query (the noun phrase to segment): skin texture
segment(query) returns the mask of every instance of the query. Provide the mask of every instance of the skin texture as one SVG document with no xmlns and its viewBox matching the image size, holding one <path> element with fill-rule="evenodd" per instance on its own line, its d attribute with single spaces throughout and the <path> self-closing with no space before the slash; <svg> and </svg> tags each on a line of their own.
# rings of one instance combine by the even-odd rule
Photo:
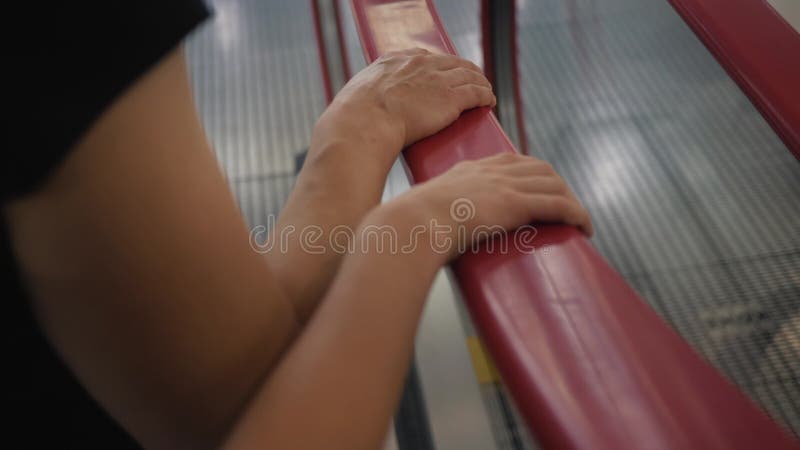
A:
<svg viewBox="0 0 800 450">
<path fill-rule="evenodd" d="M 351 254 L 302 252 L 297 241 L 290 241 L 288 252 L 257 253 L 250 247 L 248 230 L 206 140 L 193 104 L 182 50 L 176 49 L 128 89 L 92 126 L 40 190 L 4 206 L 16 257 L 29 289 L 37 319 L 50 342 L 88 390 L 143 445 L 154 448 L 207 448 L 223 444 L 230 448 L 374 449 L 380 446 L 398 399 L 423 301 L 437 269 L 453 256 L 421 246 L 414 252 L 394 255 L 372 249 Z M 388 169 L 403 147 L 448 125 L 465 109 L 495 103 L 487 82 L 472 64 L 457 58 L 413 50 L 392 55 L 368 67 L 347 85 L 316 124 L 307 162 L 276 227 L 318 225 L 327 232 L 334 226 L 393 225 L 401 235 L 434 217 L 446 222 L 453 199 L 470 198 L 478 213 L 466 226 L 495 225 L 511 228 L 536 220 L 566 221 L 591 232 L 589 217 L 561 179 L 546 163 L 514 154 L 464 164 L 386 204 L 377 206 Z"/>
<path fill-rule="evenodd" d="M 324 234 L 320 238 L 321 243 L 329 243 L 328 232 L 338 226 L 355 229 L 367 211 L 379 203 L 387 174 L 402 148 L 449 125 L 466 109 L 477 106 L 494 105 L 495 99 L 489 84 L 478 67 L 466 60 L 444 55 L 434 55 L 419 48 L 387 55 L 354 76 L 337 96 L 316 124 L 305 165 L 278 221 L 276 231 L 292 226 L 299 230 L 308 225 L 320 226 Z M 341 255 L 331 251 L 316 256 L 301 250 L 297 234 L 290 235 L 288 252 L 275 258 L 268 255 L 270 263 L 292 298 L 301 321 L 306 321 L 329 285 L 341 260 Z M 296 267 L 306 267 L 305 271 L 297 271 Z M 315 279 L 309 284 L 309 274 Z"/>
</svg>

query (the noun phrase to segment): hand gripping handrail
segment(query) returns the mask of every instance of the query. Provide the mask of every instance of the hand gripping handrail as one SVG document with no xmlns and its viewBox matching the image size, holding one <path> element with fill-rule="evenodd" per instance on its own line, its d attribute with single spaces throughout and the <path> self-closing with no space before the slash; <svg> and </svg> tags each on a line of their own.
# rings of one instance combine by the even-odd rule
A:
<svg viewBox="0 0 800 450">
<path fill-rule="evenodd" d="M 511 244 L 506 252 L 489 252 L 485 245 L 478 253 L 466 253 L 452 265 L 467 307 L 527 425 L 544 449 L 797 449 L 797 443 L 703 359 L 647 306 L 574 227 L 547 225 L 538 227 L 537 246 L 548 251 L 520 252 Z M 353 11 L 367 60 L 372 61 L 388 51 L 414 47 L 456 54 L 430 0 L 352 0 Z M 461 160 L 476 159 L 500 152 L 515 151 L 488 107 L 465 112 L 453 125 L 405 150 L 404 157 L 415 182 L 423 182 L 443 172 Z"/>
</svg>

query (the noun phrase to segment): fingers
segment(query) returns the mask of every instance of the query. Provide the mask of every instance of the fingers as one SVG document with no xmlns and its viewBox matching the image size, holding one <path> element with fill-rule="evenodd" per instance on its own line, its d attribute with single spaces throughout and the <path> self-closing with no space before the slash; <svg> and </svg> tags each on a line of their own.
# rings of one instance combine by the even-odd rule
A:
<svg viewBox="0 0 800 450">
<path fill-rule="evenodd" d="M 418 55 L 432 55 L 431 51 L 418 47 L 388 52 L 380 57 L 379 60 L 389 60 Z"/>
<path fill-rule="evenodd" d="M 458 108 L 459 112 L 476 107 L 483 106 L 495 106 L 496 100 L 491 88 L 482 85 L 472 84 L 464 84 L 451 88 L 451 93 Z"/>
<path fill-rule="evenodd" d="M 442 74 L 444 81 L 448 86 L 454 87 L 466 84 L 473 84 L 486 87 L 491 89 L 491 85 L 484 75 L 485 74 L 461 67 L 445 70 Z"/>
<path fill-rule="evenodd" d="M 425 48 L 417 47 L 410 48 L 401 50 L 387 53 L 390 55 L 396 54 L 403 55 L 430 55 L 434 54 Z"/>
<path fill-rule="evenodd" d="M 416 68 L 423 67 L 439 71 L 447 71 L 455 69 L 461 69 L 483 75 L 482 69 L 472 62 L 463 58 L 457 56 L 445 54 L 437 54 L 421 48 L 414 48 L 393 52 L 389 52 L 380 59 L 384 61 L 393 60 L 403 60 L 404 66 L 411 69 Z"/>
<path fill-rule="evenodd" d="M 519 175 L 512 178 L 510 182 L 511 186 L 515 189 L 521 192 L 546 194 L 568 196 L 572 195 L 565 181 L 559 177 L 549 176 L 541 176 Z"/>
<path fill-rule="evenodd" d="M 560 222 L 579 227 L 587 236 L 592 236 L 594 232 L 590 216 L 587 210 L 575 199 L 561 195 L 537 194 L 526 194 L 525 204 L 530 208 L 531 216 L 534 221 L 553 222 Z"/>
<path fill-rule="evenodd" d="M 398 71 L 402 73 L 413 73 L 420 69 L 431 65 L 432 59 L 436 56 L 429 51 L 421 48 L 414 48 L 397 51 L 394 51 L 386 53 L 375 61 L 375 65 L 383 65 L 393 71 Z"/>
<path fill-rule="evenodd" d="M 482 164 L 495 165 L 502 165 L 517 164 L 526 160 L 536 160 L 534 157 L 524 156 L 514 151 L 504 151 L 478 160 L 476 161 Z"/>
<path fill-rule="evenodd" d="M 554 168 L 548 162 L 533 157 L 519 154 L 515 152 L 505 152 L 502 154 L 486 158 L 486 163 L 495 166 L 502 166 L 511 174 L 546 176 L 559 176 Z"/>
<path fill-rule="evenodd" d="M 483 75 L 482 69 L 472 62 L 463 58 L 452 55 L 438 55 L 432 54 L 430 58 L 432 66 L 439 70 L 450 70 L 460 68 Z"/>
<path fill-rule="evenodd" d="M 529 207 L 533 219 L 537 221 L 562 222 L 577 226 L 585 233 L 590 236 L 594 233 L 590 215 L 577 198 L 567 184 L 549 163 L 532 157 L 520 155 L 513 152 L 506 152 L 477 161 L 488 169 L 495 171 L 503 177 L 503 184 L 526 196 L 525 205 Z"/>
<path fill-rule="evenodd" d="M 462 111 L 479 106 L 494 106 L 496 102 L 491 85 L 479 67 L 470 61 L 451 55 L 435 54 L 420 48 L 415 48 L 395 52 L 391 52 L 382 58 L 381 62 L 391 64 L 399 62 L 399 68 L 395 69 L 400 76 L 410 76 L 415 77 L 422 74 L 426 83 L 432 83 L 452 90 L 456 106 Z"/>
</svg>

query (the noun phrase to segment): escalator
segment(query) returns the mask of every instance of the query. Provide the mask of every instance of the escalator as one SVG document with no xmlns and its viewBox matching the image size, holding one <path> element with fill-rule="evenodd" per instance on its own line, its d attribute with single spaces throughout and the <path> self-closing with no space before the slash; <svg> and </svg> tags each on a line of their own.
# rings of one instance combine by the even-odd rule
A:
<svg viewBox="0 0 800 450">
<path fill-rule="evenodd" d="M 523 125 L 529 153 L 552 162 L 593 214 L 597 233 L 592 243 L 647 303 L 702 355 L 796 437 L 800 431 L 800 232 L 800 165 L 752 103 L 666 0 L 531 0 L 516 2 L 517 61 Z M 279 211 L 293 180 L 295 156 L 304 150 L 314 120 L 326 103 L 310 2 L 246 1 L 215 2 L 216 20 L 191 38 L 188 51 L 197 101 L 208 132 L 250 226 L 261 225 Z M 433 288 L 417 340 L 417 354 L 388 448 L 522 449 L 536 446 L 484 349 L 451 274 L 444 270 Z M 439 13 L 460 54 L 483 64 L 480 1 L 438 0 Z M 339 4 L 347 64 L 352 72 L 365 65 L 349 7 Z M 409 188 L 404 168 L 398 162 L 387 183 L 386 198 Z"/>
</svg>

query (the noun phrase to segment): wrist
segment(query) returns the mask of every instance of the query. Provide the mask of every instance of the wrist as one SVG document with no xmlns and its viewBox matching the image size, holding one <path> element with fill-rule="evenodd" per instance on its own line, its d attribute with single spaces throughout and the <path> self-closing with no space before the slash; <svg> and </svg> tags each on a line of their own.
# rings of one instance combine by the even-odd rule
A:
<svg viewBox="0 0 800 450">
<path fill-rule="evenodd" d="M 378 204 L 392 163 L 368 155 L 364 148 L 342 139 L 329 139 L 311 147 L 295 184 L 293 192 L 313 194 L 314 198 L 320 197 L 337 204 L 346 204 L 360 210 L 362 215 Z"/>
<path fill-rule="evenodd" d="M 405 127 L 402 122 L 394 119 L 384 110 L 376 106 L 370 107 L 345 103 L 339 103 L 335 102 L 324 112 L 315 125 L 312 136 L 309 156 L 328 152 L 333 149 L 340 153 L 349 151 L 351 157 L 358 162 L 376 163 L 388 170 L 391 166 L 402 149 L 405 141 Z"/>
<path fill-rule="evenodd" d="M 383 204 L 371 212 L 365 219 L 359 231 L 361 240 L 371 236 L 367 231 L 378 230 L 390 232 L 397 245 L 398 253 L 405 257 L 415 258 L 419 264 L 428 265 L 432 268 L 437 269 L 446 263 L 456 254 L 452 229 L 423 205 L 415 202 L 413 197 L 402 196 L 394 200 Z M 372 230 L 366 228 L 372 226 Z"/>
</svg>

